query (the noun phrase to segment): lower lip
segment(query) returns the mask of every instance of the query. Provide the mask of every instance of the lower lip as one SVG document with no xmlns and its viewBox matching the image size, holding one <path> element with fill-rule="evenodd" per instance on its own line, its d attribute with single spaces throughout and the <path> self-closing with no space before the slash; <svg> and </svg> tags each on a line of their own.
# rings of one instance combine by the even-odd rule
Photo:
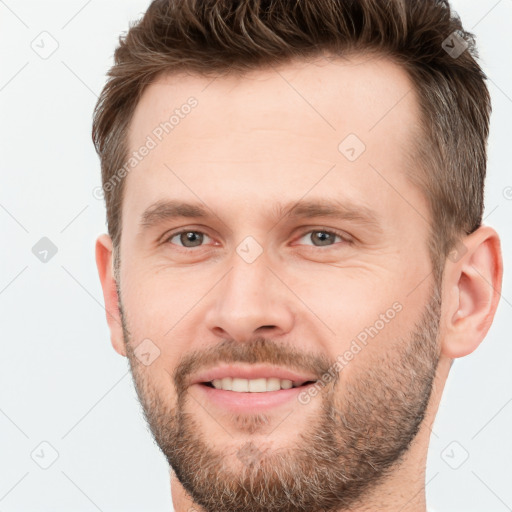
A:
<svg viewBox="0 0 512 512">
<path fill-rule="evenodd" d="M 199 388 L 200 392 L 205 394 L 206 398 L 215 405 L 233 412 L 252 412 L 268 410 L 291 402 L 297 399 L 298 395 L 314 385 L 314 383 L 310 384 L 288 389 L 284 389 L 276 391 L 260 392 L 237 392 L 219 389 L 214 388 L 203 384 L 194 384 L 193 388 Z"/>
</svg>

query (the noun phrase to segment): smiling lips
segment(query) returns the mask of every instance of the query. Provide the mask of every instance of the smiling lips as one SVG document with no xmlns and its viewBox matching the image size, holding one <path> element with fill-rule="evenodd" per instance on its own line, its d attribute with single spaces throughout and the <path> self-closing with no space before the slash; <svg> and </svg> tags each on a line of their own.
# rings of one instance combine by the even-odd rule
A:
<svg viewBox="0 0 512 512">
<path fill-rule="evenodd" d="M 193 376 L 190 383 L 212 406 L 216 406 L 221 410 L 239 414 L 243 413 L 251 414 L 273 410 L 278 407 L 288 405 L 296 401 L 298 396 L 318 379 L 313 375 L 298 373 L 294 371 L 269 365 L 223 365 L 199 373 Z"/>
<path fill-rule="evenodd" d="M 197 375 L 192 382 L 194 384 L 202 384 L 220 390 L 238 392 L 258 393 L 276 391 L 299 387 L 307 383 L 313 382 L 317 380 L 314 376 L 305 374 L 300 374 L 284 368 L 260 365 L 241 366 L 241 365 L 226 365 L 211 369 Z"/>
</svg>

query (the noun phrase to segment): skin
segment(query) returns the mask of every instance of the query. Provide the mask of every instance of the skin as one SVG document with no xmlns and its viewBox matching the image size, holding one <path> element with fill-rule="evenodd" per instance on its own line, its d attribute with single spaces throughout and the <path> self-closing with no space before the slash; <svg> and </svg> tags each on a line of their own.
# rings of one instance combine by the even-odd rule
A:
<svg viewBox="0 0 512 512">
<path fill-rule="evenodd" d="M 499 236 L 488 225 L 461 239 L 466 250 L 460 258 L 446 260 L 442 283 L 434 283 L 427 242 L 431 217 L 425 197 L 406 179 L 411 161 L 407 157 L 420 118 L 412 83 L 402 68 L 383 57 L 353 56 L 349 59 L 321 59 L 288 63 L 278 68 L 254 71 L 243 77 L 227 76 L 215 79 L 183 74 L 162 77 L 147 87 L 136 108 L 129 134 L 129 147 L 135 151 L 162 121 L 194 95 L 199 104 L 125 177 L 119 282 L 114 281 L 111 237 L 105 234 L 96 241 L 96 257 L 114 349 L 130 360 L 136 388 L 156 439 L 169 461 L 182 466 L 171 471 L 172 500 L 176 512 L 230 509 L 200 503 L 202 484 L 225 486 L 240 474 L 243 481 L 275 483 L 273 468 L 299 470 L 278 461 L 280 452 L 293 462 L 300 450 L 314 454 L 314 431 L 341 449 L 336 467 L 353 474 L 344 491 L 347 500 L 319 502 L 327 510 L 425 512 L 425 468 L 430 433 L 452 360 L 475 351 L 492 323 L 501 291 L 502 265 Z M 208 402 L 196 388 L 186 386 L 187 368 L 182 363 L 194 354 L 200 364 L 211 351 L 219 360 L 273 362 L 278 355 L 291 366 L 303 358 L 306 367 L 319 376 L 324 362 L 332 363 L 364 328 L 373 324 L 396 302 L 403 309 L 306 405 L 294 401 L 263 414 L 230 414 Z M 373 210 L 381 230 L 348 219 L 275 217 L 277 204 L 312 199 L 334 199 Z M 165 198 L 204 203 L 212 215 L 210 219 L 168 219 L 142 230 L 139 219 L 149 206 Z M 357 459 L 363 452 L 346 450 L 351 439 L 366 449 L 388 450 L 388 463 L 366 473 Z M 338 151 L 338 145 L 351 132 L 364 142 L 366 149 L 353 163 Z M 149 366 L 139 363 L 134 350 L 145 338 L 158 347 L 159 355 Z M 253 236 L 263 251 L 251 264 L 235 251 L 246 236 Z M 181 229 L 205 234 L 201 246 L 186 248 L 181 237 L 168 237 Z M 336 230 L 354 240 L 352 245 L 339 238 L 320 246 L 318 232 Z M 262 465 L 249 464 L 238 455 L 249 447 Z M 197 453 L 218 464 L 209 474 Z M 352 439 L 343 428 L 343 416 L 356 429 Z M 416 434 L 409 411 L 423 417 Z M 297 506 L 275 505 L 266 510 L 302 510 Z M 265 510 L 249 500 L 240 510 Z M 183 484 L 188 468 L 198 479 Z M 409 432 L 411 439 L 399 440 L 398 432 Z M 366 484 L 357 493 L 358 474 Z M 365 434 L 367 427 L 377 427 L 371 438 Z M 417 342 L 424 350 L 406 351 Z"/>
</svg>

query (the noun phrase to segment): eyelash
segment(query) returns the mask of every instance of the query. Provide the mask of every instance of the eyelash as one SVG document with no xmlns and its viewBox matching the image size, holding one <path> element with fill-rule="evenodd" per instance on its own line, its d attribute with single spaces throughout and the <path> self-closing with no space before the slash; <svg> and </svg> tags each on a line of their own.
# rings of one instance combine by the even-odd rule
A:
<svg viewBox="0 0 512 512">
<path fill-rule="evenodd" d="M 346 234 L 338 231 L 330 229 L 316 228 L 304 232 L 298 237 L 299 239 L 310 233 L 317 232 L 328 233 L 326 234 L 338 236 L 346 244 L 353 245 L 353 240 L 349 238 Z M 184 233 L 200 233 L 204 235 L 209 236 L 208 234 L 202 231 L 193 229 L 187 229 L 172 233 L 165 237 L 163 241 L 164 244 L 171 243 L 170 240 L 175 237 Z M 204 246 L 191 247 L 189 248 L 173 244 L 171 244 L 177 246 L 181 250 L 187 252 Z M 308 247 L 319 249 L 323 247 L 333 248 L 336 244 L 321 246 L 316 246 L 312 245 Z"/>
</svg>

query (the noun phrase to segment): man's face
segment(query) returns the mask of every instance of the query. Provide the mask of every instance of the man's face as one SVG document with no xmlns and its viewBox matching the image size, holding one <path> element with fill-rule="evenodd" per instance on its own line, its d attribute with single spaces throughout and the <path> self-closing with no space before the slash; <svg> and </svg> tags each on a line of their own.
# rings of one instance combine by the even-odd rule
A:
<svg viewBox="0 0 512 512">
<path fill-rule="evenodd" d="M 416 434 L 429 399 L 439 351 L 436 339 L 440 304 L 432 274 L 427 244 L 430 216 L 425 198 L 407 181 L 408 163 L 405 152 L 412 146 L 419 121 L 418 105 L 406 72 L 385 59 L 356 57 L 350 60 L 291 64 L 272 70 L 254 72 L 242 78 L 224 77 L 215 80 L 186 75 L 160 78 L 146 89 L 134 114 L 129 135 L 130 152 L 147 145 L 149 152 L 127 175 L 123 203 L 119 295 L 122 307 L 124 336 L 137 390 L 153 434 L 188 494 L 208 511 L 239 511 L 343 510 L 387 477 Z M 190 203 L 205 210 L 203 217 L 190 208 L 173 217 L 169 203 Z M 338 208 L 336 216 L 320 211 L 313 204 Z M 178 108 L 172 127 L 161 128 Z"/>
</svg>

